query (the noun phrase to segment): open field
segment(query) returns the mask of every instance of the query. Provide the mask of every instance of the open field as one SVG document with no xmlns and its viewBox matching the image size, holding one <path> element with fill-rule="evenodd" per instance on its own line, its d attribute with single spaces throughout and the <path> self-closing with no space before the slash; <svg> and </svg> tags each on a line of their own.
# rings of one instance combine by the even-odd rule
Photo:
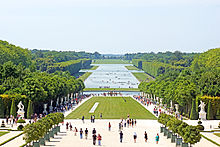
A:
<svg viewBox="0 0 220 147">
<path fill-rule="evenodd" d="M 130 64 L 129 60 L 114 59 L 98 59 L 94 60 L 92 64 Z"/>
<path fill-rule="evenodd" d="M 85 73 L 78 78 L 81 79 L 83 81 L 84 81 L 93 73 L 91 72 L 87 72 Z"/>
<path fill-rule="evenodd" d="M 137 68 L 138 67 L 132 66 L 124 66 L 129 70 L 141 70 Z"/>
<path fill-rule="evenodd" d="M 82 91 L 133 91 L 138 92 L 141 91 L 137 88 L 86 88 Z"/>
<path fill-rule="evenodd" d="M 74 111 L 67 116 L 66 119 L 77 119 L 77 118 L 81 119 L 83 115 L 86 119 L 90 119 L 91 114 L 92 115 L 95 115 L 96 118 L 99 118 L 101 112 L 102 114 L 104 119 L 116 119 L 127 118 L 128 113 L 130 116 L 130 118 L 139 119 L 153 119 L 155 120 L 156 118 L 152 113 L 147 110 L 136 101 L 130 97 L 93 97 L 84 103 L 80 106 Z M 94 113 L 89 113 L 90 110 L 97 101 L 99 104 Z"/>
<path fill-rule="evenodd" d="M 133 73 L 135 72 L 131 73 L 141 82 L 143 81 L 147 81 L 148 82 L 154 80 L 152 77 L 145 73 Z"/>
<path fill-rule="evenodd" d="M 3 131 L 5 132 L 0 132 L 0 137 L 10 132 Z"/>
</svg>

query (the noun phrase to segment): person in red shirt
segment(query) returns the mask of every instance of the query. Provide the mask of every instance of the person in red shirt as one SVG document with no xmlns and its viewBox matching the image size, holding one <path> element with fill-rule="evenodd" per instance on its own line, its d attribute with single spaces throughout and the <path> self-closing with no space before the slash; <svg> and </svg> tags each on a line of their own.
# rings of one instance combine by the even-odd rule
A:
<svg viewBox="0 0 220 147">
<path fill-rule="evenodd" d="M 101 146 L 101 142 L 102 138 L 100 134 L 99 133 L 97 137 L 98 143 L 98 145 Z"/>
</svg>

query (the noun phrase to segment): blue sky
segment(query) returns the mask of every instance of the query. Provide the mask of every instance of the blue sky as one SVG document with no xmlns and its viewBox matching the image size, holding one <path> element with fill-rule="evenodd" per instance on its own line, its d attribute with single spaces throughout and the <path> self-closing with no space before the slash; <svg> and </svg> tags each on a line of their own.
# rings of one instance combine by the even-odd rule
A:
<svg viewBox="0 0 220 147">
<path fill-rule="evenodd" d="M 34 1 L 26 0 L 7 0 L 0 3 L 0 39 L 5 40 L 25 48 L 33 49 L 68 50 L 93 52 L 97 51 L 101 53 L 117 53 L 152 52 L 176 51 L 177 50 L 184 52 L 203 52 L 213 48 L 220 47 L 220 0 L 128 0 L 40 0 Z"/>
</svg>

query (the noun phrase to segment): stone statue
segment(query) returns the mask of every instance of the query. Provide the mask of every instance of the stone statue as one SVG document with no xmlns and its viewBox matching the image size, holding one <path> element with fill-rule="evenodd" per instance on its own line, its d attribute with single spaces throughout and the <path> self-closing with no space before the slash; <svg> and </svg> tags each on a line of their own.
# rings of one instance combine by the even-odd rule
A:
<svg viewBox="0 0 220 147">
<path fill-rule="evenodd" d="M 199 108 L 200 107 L 201 108 L 200 112 L 205 112 L 205 103 L 201 101 L 200 102 Z"/>
<path fill-rule="evenodd" d="M 200 105 L 199 106 L 201 109 L 199 113 L 199 118 L 202 120 L 206 120 L 206 116 L 205 107 L 205 103 L 201 101 L 200 100 Z"/>
<path fill-rule="evenodd" d="M 23 106 L 22 102 L 21 100 L 17 106 L 18 107 L 18 111 L 24 111 L 24 104 Z"/>
<path fill-rule="evenodd" d="M 53 100 L 51 100 L 51 106 L 50 104 L 49 109 L 50 113 L 53 112 L 53 108 L 52 103 L 53 105 Z"/>
<path fill-rule="evenodd" d="M 176 113 L 180 113 L 178 111 L 179 105 L 177 104 L 175 104 Z"/>
<path fill-rule="evenodd" d="M 44 104 L 44 109 L 43 114 L 46 114 L 47 116 L 47 112 L 48 113 L 46 109 L 47 109 L 47 104 Z"/>
<path fill-rule="evenodd" d="M 59 98 L 57 98 L 56 106 L 57 105 L 58 107 L 59 103 Z"/>
<path fill-rule="evenodd" d="M 22 102 L 21 100 L 17 106 L 18 108 L 17 114 L 18 114 L 20 118 L 24 118 L 24 112 L 25 114 L 24 108 L 24 104 L 23 106 Z"/>
</svg>

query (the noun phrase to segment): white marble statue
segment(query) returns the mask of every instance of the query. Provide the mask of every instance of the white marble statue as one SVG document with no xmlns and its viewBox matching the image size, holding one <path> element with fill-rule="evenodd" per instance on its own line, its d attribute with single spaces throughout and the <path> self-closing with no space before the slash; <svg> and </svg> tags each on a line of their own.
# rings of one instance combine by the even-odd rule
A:
<svg viewBox="0 0 220 147">
<path fill-rule="evenodd" d="M 207 113 L 205 111 L 205 103 L 201 101 L 200 100 L 200 105 L 199 106 L 201 109 L 199 113 L 199 118 L 202 120 L 206 120 L 206 115 Z"/>
<path fill-rule="evenodd" d="M 52 103 L 53 105 L 53 100 L 51 100 L 51 103 L 49 107 L 49 111 L 52 112 L 53 112 L 53 108 Z"/>
<path fill-rule="evenodd" d="M 24 118 L 24 112 L 25 114 L 24 108 L 24 104 L 23 106 L 22 102 L 21 100 L 17 106 L 18 108 L 17 114 L 21 117 L 19 118 Z"/>
<path fill-rule="evenodd" d="M 175 104 L 176 113 L 180 113 L 178 112 L 179 106 L 178 104 L 177 104 Z"/>
<path fill-rule="evenodd" d="M 47 114 L 48 113 L 46 109 L 47 109 L 47 104 L 44 104 L 44 109 L 43 114 Z"/>
</svg>

